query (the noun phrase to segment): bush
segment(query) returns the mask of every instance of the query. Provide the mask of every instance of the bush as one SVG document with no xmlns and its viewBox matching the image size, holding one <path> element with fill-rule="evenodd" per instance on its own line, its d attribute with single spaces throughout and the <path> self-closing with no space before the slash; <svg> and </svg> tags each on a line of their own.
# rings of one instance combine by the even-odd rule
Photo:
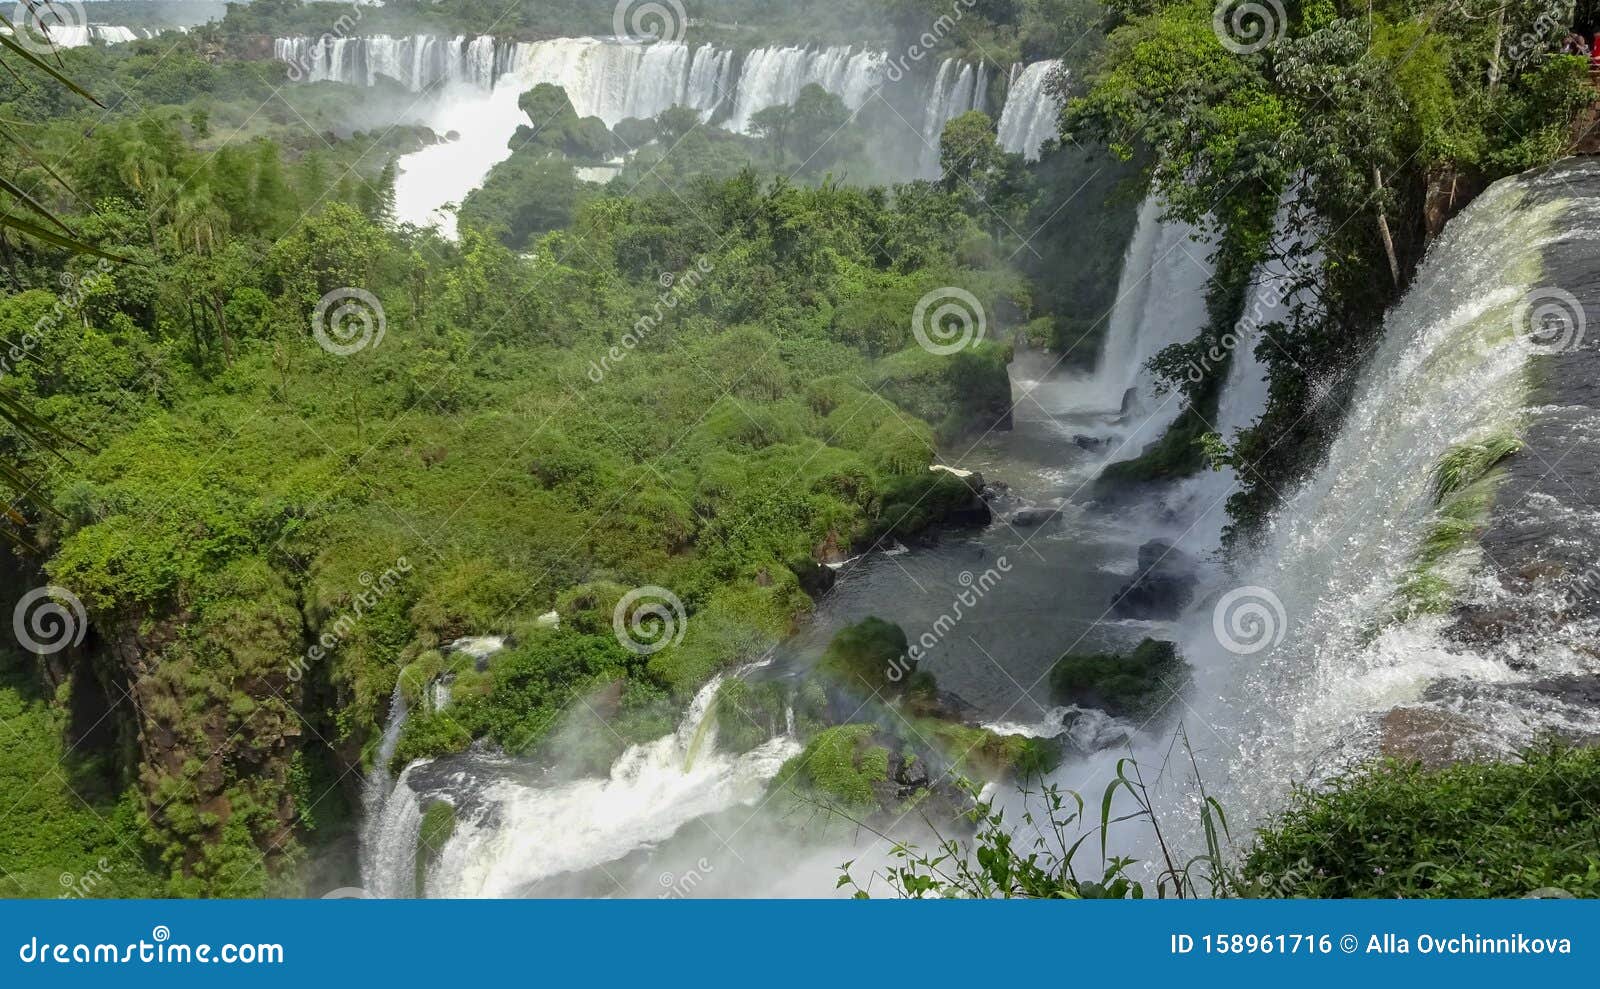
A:
<svg viewBox="0 0 1600 989">
<path fill-rule="evenodd" d="M 838 684 L 866 694 L 899 690 L 906 674 L 914 671 L 915 663 L 907 656 L 908 642 L 903 630 L 893 623 L 874 617 L 869 617 L 856 624 L 845 628 L 837 633 L 818 662 L 817 669 Z M 899 675 L 891 677 L 891 671 L 900 671 Z"/>
<path fill-rule="evenodd" d="M 1146 638 L 1130 654 L 1066 654 L 1059 660 L 1050 675 L 1052 692 L 1059 702 L 1097 708 L 1117 717 L 1139 717 L 1148 715 L 1187 678 L 1187 670 L 1173 643 Z"/>
<path fill-rule="evenodd" d="M 1260 832 L 1235 881 L 1240 893 L 1318 898 L 1375 897 L 1521 897 L 1540 890 L 1561 890 L 1579 897 L 1600 896 L 1600 819 L 1590 809 L 1600 801 L 1600 750 L 1550 747 L 1529 752 L 1520 763 L 1462 764 L 1430 771 L 1415 763 L 1383 762 L 1343 776 L 1321 791 L 1300 790 L 1291 807 L 1275 825 Z"/>
</svg>

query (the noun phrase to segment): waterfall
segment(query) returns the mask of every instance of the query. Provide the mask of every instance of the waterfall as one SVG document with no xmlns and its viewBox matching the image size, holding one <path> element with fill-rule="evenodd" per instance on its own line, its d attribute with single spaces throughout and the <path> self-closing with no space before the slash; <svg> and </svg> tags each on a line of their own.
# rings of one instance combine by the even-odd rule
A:
<svg viewBox="0 0 1600 989">
<path fill-rule="evenodd" d="M 1060 111 L 1060 103 L 1045 87 L 1051 72 L 1060 64 L 1056 59 L 1029 63 L 1019 71 L 1014 68 L 997 128 L 998 143 L 1008 152 L 1021 153 L 1029 160 L 1037 160 L 1042 143 L 1058 135 L 1057 124 Z"/>
<path fill-rule="evenodd" d="M 168 26 L 159 29 L 141 28 L 136 29 L 123 26 L 107 25 L 79 25 L 53 22 L 46 13 L 42 18 L 44 30 L 40 32 L 37 27 L 25 27 L 28 32 L 39 36 L 41 41 L 47 37 L 50 46 L 59 49 L 79 48 L 98 42 L 109 45 L 156 37 L 160 31 L 173 30 L 187 33 L 188 28 Z M 47 12 L 47 6 L 40 9 Z M 4 33 L 12 33 L 8 29 Z"/>
<path fill-rule="evenodd" d="M 1079 407 L 1126 413 L 1135 432 L 1121 446 L 1123 456 L 1135 456 L 1146 442 L 1156 439 L 1181 410 L 1175 393 L 1159 394 L 1155 377 L 1144 364 L 1167 346 L 1192 340 L 1206 323 L 1205 296 L 1212 269 L 1206 245 L 1193 239 L 1197 229 L 1183 222 L 1162 219 L 1163 204 L 1153 193 L 1142 202 L 1135 230 L 1124 259 L 1113 310 L 1109 318 L 1101 356 L 1093 376 L 1081 383 Z"/>
<path fill-rule="evenodd" d="M 760 801 L 768 781 L 801 746 L 790 737 L 779 737 L 737 757 L 717 749 L 712 703 L 724 679 L 718 675 L 698 692 L 676 731 L 654 741 L 630 747 L 617 759 L 608 776 L 542 786 L 504 767 L 484 766 L 494 777 L 478 784 L 471 799 L 458 803 L 458 823 L 429 876 L 429 895 L 458 897 L 512 897 L 541 879 L 599 866 L 665 840 L 695 818 Z"/>
<path fill-rule="evenodd" d="M 1237 578 L 1250 597 L 1268 604 L 1267 638 L 1251 651 L 1222 649 L 1209 607 L 1194 616 L 1185 651 L 1197 664 L 1197 713 L 1209 723 L 1232 725 L 1233 742 L 1206 782 L 1234 790 L 1229 813 L 1250 820 L 1278 803 L 1285 781 L 1314 777 L 1373 749 L 1377 717 L 1400 704 L 1442 703 L 1459 717 L 1465 703 L 1427 693 L 1443 681 L 1493 685 L 1559 672 L 1564 651 L 1546 636 L 1515 656 L 1467 646 L 1447 635 L 1448 615 L 1429 615 L 1394 621 L 1396 593 L 1408 579 L 1434 521 L 1434 468 L 1451 448 L 1495 432 L 1519 432 L 1526 417 L 1532 340 L 1518 329 L 1517 313 L 1539 278 L 1541 251 L 1573 234 L 1554 221 L 1565 204 L 1535 203 L 1519 178 L 1498 182 L 1449 224 L 1430 250 L 1406 296 L 1386 317 L 1381 342 L 1357 381 L 1352 404 L 1323 464 L 1275 515 L 1265 552 Z M 1481 719 L 1490 731 L 1514 728 L 1497 715 Z"/>
<path fill-rule="evenodd" d="M 422 818 L 421 802 L 410 784 L 410 776 L 415 766 L 408 766 L 396 781 L 375 818 L 369 818 L 367 827 L 370 855 L 364 858 L 362 865 L 362 887 L 375 898 L 410 898 L 416 894 L 415 859 Z"/>
<path fill-rule="evenodd" d="M 850 110 L 858 109 L 883 82 L 886 57 L 883 52 L 853 51 L 848 45 L 824 48 L 776 47 L 752 50 L 744 58 L 734 90 L 733 110 L 724 127 L 735 132 L 747 132 L 753 115 L 768 106 L 793 104 L 803 88 L 813 83 L 839 96 Z"/>
<path fill-rule="evenodd" d="M 940 137 L 946 124 L 957 116 L 975 109 L 984 109 L 984 101 L 987 97 L 987 68 L 982 64 L 977 65 L 946 58 L 941 63 L 928 94 L 923 115 L 922 129 L 923 147 L 921 154 L 921 168 L 926 175 L 935 176 L 939 173 L 939 147 Z"/>
<path fill-rule="evenodd" d="M 420 811 L 416 809 L 415 795 L 407 788 L 392 783 L 389 767 L 399 742 L 409 711 L 398 679 L 392 694 L 388 717 L 363 788 L 362 798 L 364 822 L 361 844 L 361 868 L 363 887 L 376 895 L 394 895 L 393 853 L 396 846 L 393 833 L 404 826 L 404 821 L 414 816 L 420 823 Z"/>
</svg>

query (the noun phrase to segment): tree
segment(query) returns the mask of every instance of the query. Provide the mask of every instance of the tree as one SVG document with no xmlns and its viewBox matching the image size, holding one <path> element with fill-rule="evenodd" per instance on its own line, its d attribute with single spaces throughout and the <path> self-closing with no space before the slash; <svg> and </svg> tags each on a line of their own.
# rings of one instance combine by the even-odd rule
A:
<svg viewBox="0 0 1600 989">
<path fill-rule="evenodd" d="M 791 130 L 797 154 L 803 159 L 802 171 L 820 171 L 835 162 L 849 157 L 859 149 L 859 143 L 845 129 L 852 116 L 841 98 L 816 84 L 808 84 L 798 94 L 792 110 Z"/>
<path fill-rule="evenodd" d="M 766 145 L 775 165 L 781 165 L 787 156 L 789 131 L 793 120 L 793 110 L 790 106 L 778 104 L 767 107 L 757 112 L 751 118 L 750 125 L 751 133 Z"/>
<path fill-rule="evenodd" d="M 983 111 L 972 110 L 955 117 L 946 124 L 939 138 L 941 185 L 948 190 L 970 189 L 980 198 L 985 198 L 993 174 L 998 168 L 1004 153 L 999 147 L 993 122 Z"/>
<path fill-rule="evenodd" d="M 656 122 L 658 138 L 666 147 L 670 148 L 677 143 L 687 134 L 699 126 L 701 120 L 699 112 L 686 106 L 676 104 L 663 111 L 655 118 Z"/>
</svg>

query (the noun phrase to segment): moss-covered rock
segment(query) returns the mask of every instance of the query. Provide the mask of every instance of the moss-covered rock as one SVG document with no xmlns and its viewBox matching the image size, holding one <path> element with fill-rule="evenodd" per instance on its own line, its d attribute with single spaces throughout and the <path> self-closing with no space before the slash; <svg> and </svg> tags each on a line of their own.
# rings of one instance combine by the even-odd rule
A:
<svg viewBox="0 0 1600 989">
<path fill-rule="evenodd" d="M 975 776 L 987 780 L 1009 780 L 1020 783 L 1036 782 L 1059 765 L 1062 758 L 1061 747 L 1052 739 L 1034 738 L 1021 735 L 1002 735 L 985 728 L 941 720 L 921 719 L 916 724 L 917 733 L 933 742 L 954 770 L 967 777 Z"/>
<path fill-rule="evenodd" d="M 825 729 L 816 735 L 800 754 L 786 761 L 774 779 L 773 788 L 797 799 L 856 812 L 867 813 L 882 808 L 883 784 L 888 784 L 891 749 L 878 738 L 879 729 L 873 724 L 848 724 Z"/>
<path fill-rule="evenodd" d="M 993 516 L 981 493 L 982 479 L 977 475 L 964 478 L 942 469 L 895 477 L 885 486 L 882 496 L 883 506 L 875 526 L 874 537 L 880 539 L 886 536 L 902 539 L 917 538 L 935 525 L 986 525 Z"/>
<path fill-rule="evenodd" d="M 909 675 L 915 672 L 915 662 L 908 654 L 908 641 L 903 630 L 893 623 L 874 617 L 869 617 L 836 633 L 817 665 L 817 671 L 839 686 L 864 695 L 899 693 Z"/>
<path fill-rule="evenodd" d="M 454 831 L 456 823 L 455 807 L 442 799 L 429 805 L 424 812 L 420 824 L 415 857 L 415 888 L 418 896 L 424 896 L 427 875 Z"/>
<path fill-rule="evenodd" d="M 1098 708 L 1117 717 L 1144 717 L 1154 713 L 1167 698 L 1187 680 L 1188 670 L 1173 643 L 1146 638 L 1131 653 L 1067 654 L 1059 660 L 1049 676 L 1052 692 L 1059 702 Z"/>
</svg>

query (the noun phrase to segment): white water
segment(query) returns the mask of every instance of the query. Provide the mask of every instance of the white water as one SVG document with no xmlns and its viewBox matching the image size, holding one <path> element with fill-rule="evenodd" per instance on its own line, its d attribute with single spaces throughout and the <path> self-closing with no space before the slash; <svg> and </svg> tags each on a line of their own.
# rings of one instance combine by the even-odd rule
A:
<svg viewBox="0 0 1600 989">
<path fill-rule="evenodd" d="M 1042 143 L 1058 136 L 1059 101 L 1044 88 L 1049 76 L 1059 64 L 1057 60 L 1047 60 L 1014 68 L 997 128 L 998 141 L 1006 151 L 1023 154 L 1028 160 L 1037 160 Z"/>
<path fill-rule="evenodd" d="M 508 143 L 527 117 L 517 103 L 521 93 L 543 82 L 563 87 L 579 116 L 598 116 L 610 127 L 629 117 L 651 117 L 677 102 L 704 110 L 716 106 L 725 58 L 703 48 L 692 56 L 685 44 L 631 45 L 599 39 L 558 39 L 515 46 L 510 56 L 510 66 L 491 91 L 483 92 L 477 83 L 450 85 L 426 121 L 436 132 L 457 131 L 457 140 L 438 144 L 401 158 L 395 189 L 395 219 L 419 225 L 437 223 L 446 234 L 454 234 L 454 214 L 440 212 L 447 204 L 456 204 L 481 183 L 489 169 L 512 153 Z"/>
<path fill-rule="evenodd" d="M 393 785 L 389 767 L 409 713 L 404 695 L 397 680 L 392 696 L 388 718 L 363 789 L 362 797 L 364 824 L 361 847 L 362 887 L 375 895 L 391 896 L 408 895 L 397 891 L 398 873 L 393 854 L 395 842 L 388 840 L 393 833 L 408 826 L 414 831 L 421 818 L 414 796 L 407 787 Z"/>
<path fill-rule="evenodd" d="M 1097 367 L 1092 375 L 1071 381 L 1066 392 L 1074 411 L 1122 413 L 1120 440 L 1111 459 L 1126 459 L 1137 455 L 1146 444 L 1156 439 L 1181 410 L 1177 393 L 1159 394 L 1156 378 L 1144 364 L 1168 345 L 1192 340 L 1206 323 L 1205 293 L 1212 271 L 1207 244 L 1194 240 L 1195 229 L 1187 224 L 1161 219 L 1162 203 L 1152 194 L 1142 203 L 1135 231 L 1124 258 L 1116 296 Z"/>
<path fill-rule="evenodd" d="M 1386 319 L 1381 343 L 1360 378 L 1352 406 L 1320 470 L 1277 511 L 1265 552 L 1235 582 L 1261 589 L 1281 602 L 1282 618 L 1268 621 L 1283 640 L 1246 656 L 1219 647 L 1210 608 L 1198 608 L 1186 632 L 1185 653 L 1197 663 L 1196 714 L 1213 758 L 1206 781 L 1241 821 L 1251 820 L 1280 803 L 1286 781 L 1313 778 L 1373 749 L 1377 714 L 1420 699 L 1425 688 L 1443 677 L 1490 682 L 1520 677 L 1500 656 L 1477 655 L 1445 638 L 1440 616 L 1390 623 L 1396 592 L 1412 567 L 1432 519 L 1431 481 L 1436 463 L 1452 446 L 1516 427 L 1524 414 L 1530 341 L 1515 331 L 1515 311 L 1539 273 L 1539 252 L 1553 237 L 1552 207 L 1531 208 L 1512 179 L 1498 183 L 1451 223 L 1430 251 L 1410 291 Z"/>
<path fill-rule="evenodd" d="M 444 208 L 459 203 L 510 150 L 508 143 L 526 118 L 516 103 L 520 93 L 542 82 L 562 86 L 580 116 L 597 116 L 610 127 L 627 118 L 651 118 L 673 105 L 688 106 L 725 129 L 747 133 L 754 114 L 771 105 L 792 104 L 804 87 L 813 83 L 839 96 L 849 110 L 858 110 L 880 89 L 921 84 L 909 76 L 890 81 L 885 52 L 842 46 L 820 48 L 776 47 L 751 50 L 740 61 L 731 49 L 666 42 L 642 46 L 608 38 L 566 38 L 530 43 L 499 42 L 492 38 L 395 37 L 376 35 L 340 39 L 280 38 L 274 41 L 274 57 L 289 65 L 291 78 L 372 86 L 385 78 L 419 94 L 414 117 L 438 133 L 456 132 L 458 138 L 401 157 L 395 192 L 396 220 L 421 225 L 437 224 L 446 235 L 454 235 L 454 216 Z M 923 98 L 918 169 L 927 176 L 938 173 L 938 137 L 946 121 L 968 110 L 986 108 L 990 71 L 986 66 L 945 60 Z M 1040 107 L 1051 100 L 1027 89 L 1043 72 L 1021 73 L 1028 82 L 1007 101 L 1019 140 L 1032 140 L 1035 118 L 1048 117 L 1052 134 L 1054 113 Z"/>
<path fill-rule="evenodd" d="M 664 841 L 693 819 L 734 807 L 758 803 L 782 763 L 801 749 L 791 737 L 776 738 L 743 755 L 734 756 L 717 749 L 715 726 L 708 714 L 722 679 L 719 675 L 699 691 L 676 732 L 646 744 L 631 747 L 619 757 L 608 776 L 539 787 L 509 773 L 482 784 L 470 804 L 458 808 L 459 824 L 430 873 L 428 895 L 452 897 L 510 897 L 541 879 L 605 865 L 634 851 Z M 382 831 L 377 861 L 410 863 L 415 846 L 416 824 L 396 812 L 396 827 Z"/>
<path fill-rule="evenodd" d="M 107 44 L 118 44 L 156 37 L 162 31 L 171 30 L 187 34 L 188 28 L 179 26 L 165 26 L 158 29 L 146 28 L 134 28 L 112 25 L 77 25 L 51 22 L 47 7 L 41 7 L 45 12 L 42 33 L 35 28 L 28 29 L 55 48 L 64 49 L 84 47 L 96 42 Z M 9 29 L 0 28 L 0 33 L 12 34 Z"/>
<path fill-rule="evenodd" d="M 853 51 L 849 46 L 835 46 L 822 49 L 787 47 L 758 49 L 750 52 L 743 62 L 734 91 L 734 109 L 724 127 L 735 132 L 746 132 L 753 114 L 769 106 L 793 104 L 804 86 L 815 84 L 840 97 L 850 110 L 859 109 L 876 88 L 884 84 L 885 53 L 872 51 Z"/>
</svg>

